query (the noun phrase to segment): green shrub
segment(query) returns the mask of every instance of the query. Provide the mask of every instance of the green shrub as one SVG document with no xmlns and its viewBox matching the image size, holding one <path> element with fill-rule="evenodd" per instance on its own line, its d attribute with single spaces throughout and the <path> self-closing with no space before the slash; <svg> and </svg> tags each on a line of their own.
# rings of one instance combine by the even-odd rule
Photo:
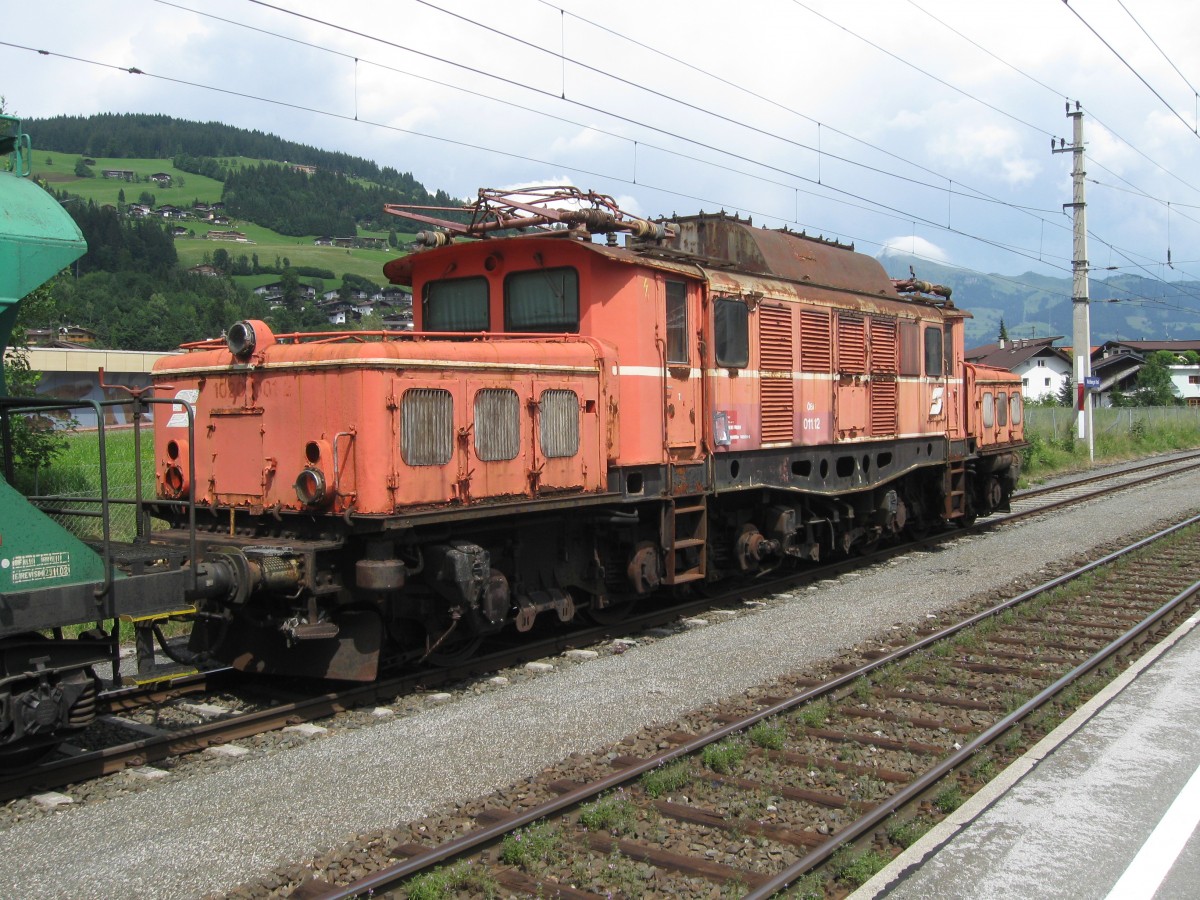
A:
<svg viewBox="0 0 1200 900">
<path fill-rule="evenodd" d="M 856 855 L 846 848 L 834 855 L 831 861 L 831 867 L 835 880 L 852 887 L 859 887 L 887 865 L 889 859 L 878 852 L 870 851 Z"/>
<path fill-rule="evenodd" d="M 468 860 L 446 868 L 438 868 L 431 872 L 415 877 L 404 886 L 409 900 L 452 900 L 468 892 L 480 894 L 487 898 L 497 897 L 499 892 L 497 883 L 483 872 L 475 870 Z"/>
</svg>

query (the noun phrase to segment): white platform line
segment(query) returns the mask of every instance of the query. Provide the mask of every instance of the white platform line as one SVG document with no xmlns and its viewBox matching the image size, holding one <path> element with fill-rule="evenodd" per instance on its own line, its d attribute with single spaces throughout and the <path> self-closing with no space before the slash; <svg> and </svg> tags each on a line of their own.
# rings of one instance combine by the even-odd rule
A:
<svg viewBox="0 0 1200 900">
<path fill-rule="evenodd" d="M 1113 888 L 1105 900 L 1150 900 L 1155 894 L 1200 821 L 1200 767 L 1198 767 Z"/>
</svg>

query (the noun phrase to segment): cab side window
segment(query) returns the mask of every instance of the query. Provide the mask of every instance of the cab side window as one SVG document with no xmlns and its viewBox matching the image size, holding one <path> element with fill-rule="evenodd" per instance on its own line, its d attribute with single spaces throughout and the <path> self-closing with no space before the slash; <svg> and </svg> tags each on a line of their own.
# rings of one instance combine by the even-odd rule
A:
<svg viewBox="0 0 1200 900">
<path fill-rule="evenodd" d="M 939 326 L 925 327 L 924 334 L 924 347 L 925 375 L 931 377 L 940 377 L 943 373 L 943 331 Z"/>
</svg>

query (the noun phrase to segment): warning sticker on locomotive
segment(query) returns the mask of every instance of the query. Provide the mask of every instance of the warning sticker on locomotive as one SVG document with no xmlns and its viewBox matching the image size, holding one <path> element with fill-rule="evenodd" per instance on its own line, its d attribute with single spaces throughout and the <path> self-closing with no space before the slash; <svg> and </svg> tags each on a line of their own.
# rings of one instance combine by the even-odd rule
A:
<svg viewBox="0 0 1200 900">
<path fill-rule="evenodd" d="M 172 403 L 172 414 L 165 427 L 186 427 L 188 423 L 188 418 L 184 403 L 194 406 L 198 399 L 199 389 L 182 389 L 177 392 L 174 399 L 178 402 Z"/>
<path fill-rule="evenodd" d="M 71 566 L 69 553 L 65 551 L 23 554 L 2 561 L 5 568 L 11 567 L 11 580 L 14 585 L 24 583 L 67 577 L 71 575 Z"/>
</svg>

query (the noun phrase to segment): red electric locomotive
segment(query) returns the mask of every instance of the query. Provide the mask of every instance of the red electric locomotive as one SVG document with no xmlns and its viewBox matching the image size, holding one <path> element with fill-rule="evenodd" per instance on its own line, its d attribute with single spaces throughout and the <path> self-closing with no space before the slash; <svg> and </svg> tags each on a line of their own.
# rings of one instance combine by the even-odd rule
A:
<svg viewBox="0 0 1200 900">
<path fill-rule="evenodd" d="M 409 206 L 388 211 L 438 225 L 420 236 L 423 248 L 384 267 L 391 281 L 413 287 L 415 332 L 275 335 L 260 321 L 238 323 L 225 341 L 200 343 L 158 363 L 154 380 L 178 401 L 173 414 L 154 423 L 160 497 L 191 502 L 205 553 L 223 560 L 234 585 L 203 605 L 193 643 L 244 669 L 370 680 L 383 662 L 462 658 L 489 632 L 530 629 L 538 616 L 613 615 L 660 588 L 718 579 L 872 547 L 879 539 L 1004 510 L 1017 478 L 1023 437 L 1021 381 L 1007 372 L 963 362 L 963 313 L 944 289 L 914 280 L 894 283 L 875 260 L 839 244 L 717 213 L 652 222 L 628 217 L 607 197 L 559 188 L 504 195 L 485 191 L 460 223 Z M 191 539 L 181 507 L 172 507 L 166 541 Z"/>
</svg>

